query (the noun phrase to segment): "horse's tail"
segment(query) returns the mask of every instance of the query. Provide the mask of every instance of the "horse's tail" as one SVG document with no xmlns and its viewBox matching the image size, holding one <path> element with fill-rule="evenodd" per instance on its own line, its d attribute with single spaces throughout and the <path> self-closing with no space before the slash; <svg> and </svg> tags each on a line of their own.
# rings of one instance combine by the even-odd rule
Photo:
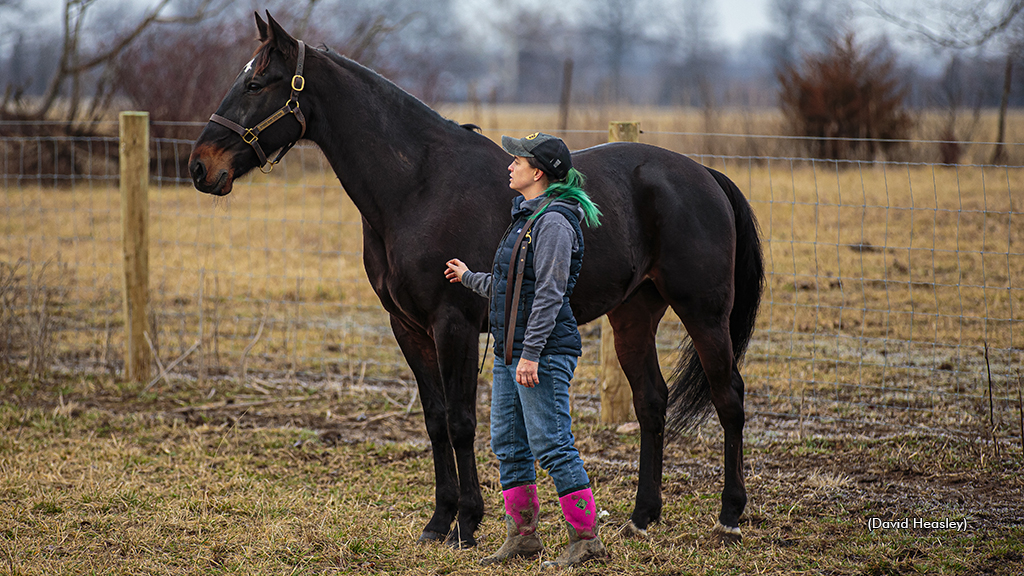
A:
<svg viewBox="0 0 1024 576">
<path fill-rule="evenodd" d="M 764 268 L 759 231 L 756 219 L 750 205 L 736 185 L 725 175 L 711 168 L 707 168 L 729 199 L 735 215 L 736 231 L 736 246 L 734 278 L 734 302 L 730 317 L 730 331 L 733 348 L 734 360 L 737 364 L 741 362 L 752 335 L 764 286 Z M 692 342 L 688 341 L 682 352 L 682 356 L 673 376 L 673 384 L 669 399 L 670 412 L 667 429 L 671 435 L 694 428 L 703 422 L 712 411 L 712 406 L 709 383 Z"/>
</svg>

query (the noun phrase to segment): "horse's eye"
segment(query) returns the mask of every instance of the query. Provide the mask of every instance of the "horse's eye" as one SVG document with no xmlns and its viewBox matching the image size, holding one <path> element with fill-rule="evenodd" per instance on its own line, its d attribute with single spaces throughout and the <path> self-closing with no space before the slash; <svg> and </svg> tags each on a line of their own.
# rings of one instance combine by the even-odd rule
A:
<svg viewBox="0 0 1024 576">
<path fill-rule="evenodd" d="M 246 85 L 246 90 L 250 92 L 257 92 L 262 89 L 262 87 L 259 83 L 251 82 Z"/>
</svg>

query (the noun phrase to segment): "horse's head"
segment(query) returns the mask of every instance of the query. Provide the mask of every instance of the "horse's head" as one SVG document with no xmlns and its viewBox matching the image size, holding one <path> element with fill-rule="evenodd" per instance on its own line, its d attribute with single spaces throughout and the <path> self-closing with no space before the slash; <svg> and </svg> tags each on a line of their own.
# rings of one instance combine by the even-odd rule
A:
<svg viewBox="0 0 1024 576">
<path fill-rule="evenodd" d="M 305 133 L 305 120 L 299 106 L 299 97 L 306 81 L 301 77 L 305 46 L 289 35 L 269 14 L 267 23 L 256 13 L 256 22 L 261 43 L 252 60 L 244 66 L 213 116 L 194 144 L 189 163 L 189 171 L 196 188 L 202 192 L 221 196 L 230 193 L 234 180 L 255 168 L 275 164 L 283 154 L 269 164 L 265 154 L 278 149 L 286 151 Z"/>
</svg>

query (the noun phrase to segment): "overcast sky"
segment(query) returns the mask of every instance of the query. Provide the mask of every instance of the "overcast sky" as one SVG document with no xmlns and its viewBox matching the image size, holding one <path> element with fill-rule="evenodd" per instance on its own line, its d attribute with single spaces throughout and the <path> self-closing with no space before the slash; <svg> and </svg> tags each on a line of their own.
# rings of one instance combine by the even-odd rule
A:
<svg viewBox="0 0 1024 576">
<path fill-rule="evenodd" d="M 771 30 L 768 15 L 771 0 L 707 0 L 716 27 L 711 37 L 722 48 L 734 50 L 743 46 L 745 40 Z M 892 41 L 911 53 L 923 50 L 921 43 L 906 43 L 908 33 L 884 22 L 872 13 L 867 0 L 850 0 L 852 6 L 860 15 L 848 23 L 861 37 L 876 35 L 885 30 Z M 22 0 L 22 5 L 29 9 L 18 25 L 26 32 L 31 34 L 41 29 L 54 30 L 59 28 L 61 10 L 64 0 Z M 475 31 L 481 43 L 488 44 L 494 40 L 494 30 L 481 20 L 495 22 L 497 14 L 487 14 L 494 10 L 495 0 L 455 0 L 456 6 L 462 5 L 466 10 L 467 21 L 466 32 L 471 34 Z M 93 15 L 123 12 L 127 6 L 140 10 L 153 5 L 158 0 L 99 0 L 91 11 Z M 539 7 L 554 6 L 556 10 L 565 9 L 570 3 L 560 4 L 551 0 L 503 0 L 501 6 L 530 5 Z M 260 0 L 242 0 L 234 5 L 243 13 L 249 9 L 262 8 Z M 907 8 L 916 4 L 918 0 L 882 0 L 883 4 Z M 815 5 L 821 0 L 807 0 L 809 4 Z M 252 8 L 241 9 L 246 3 Z M 577 11 L 578 4 L 572 4 Z"/>
<path fill-rule="evenodd" d="M 768 0 L 712 0 L 711 4 L 717 9 L 718 32 L 721 36 L 723 42 L 731 47 L 737 47 L 749 35 L 768 31 L 769 27 L 766 8 Z"/>
</svg>

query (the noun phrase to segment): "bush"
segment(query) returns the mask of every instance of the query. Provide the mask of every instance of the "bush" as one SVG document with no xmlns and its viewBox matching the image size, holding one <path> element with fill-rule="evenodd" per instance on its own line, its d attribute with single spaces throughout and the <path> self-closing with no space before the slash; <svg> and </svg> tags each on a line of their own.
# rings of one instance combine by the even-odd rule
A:
<svg viewBox="0 0 1024 576">
<path fill-rule="evenodd" d="M 149 111 L 151 122 L 206 122 L 234 80 L 245 60 L 255 48 L 253 29 L 221 24 L 205 24 L 196 26 L 154 30 L 144 36 L 123 52 L 117 63 L 114 79 L 115 86 L 120 94 L 128 98 L 134 108 Z M 154 137 L 192 139 L 197 137 L 200 129 L 186 126 L 158 124 L 150 129 Z"/>
<path fill-rule="evenodd" d="M 817 158 L 838 159 L 860 158 L 873 159 L 879 152 L 888 153 L 902 143 L 885 140 L 906 139 L 913 122 L 903 105 L 906 91 L 899 78 L 894 56 L 881 43 L 865 53 L 855 42 L 852 32 L 840 40 L 832 40 L 823 54 L 807 56 L 801 65 L 794 64 L 783 69 L 779 74 L 781 88 L 780 103 L 784 117 L 795 135 L 810 138 L 810 152 Z"/>
</svg>

